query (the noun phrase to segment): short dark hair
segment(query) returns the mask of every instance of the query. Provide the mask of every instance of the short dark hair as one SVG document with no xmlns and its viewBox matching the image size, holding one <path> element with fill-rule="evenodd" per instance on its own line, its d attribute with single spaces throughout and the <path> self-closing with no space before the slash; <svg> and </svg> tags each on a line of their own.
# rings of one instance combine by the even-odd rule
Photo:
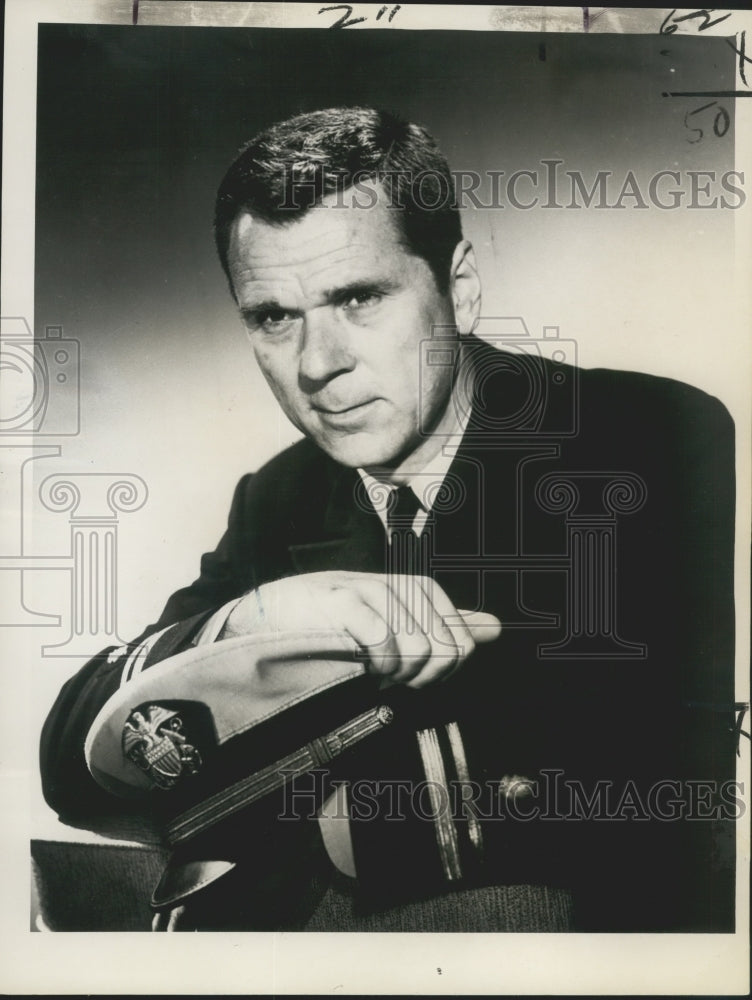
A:
<svg viewBox="0 0 752 1000">
<path fill-rule="evenodd" d="M 397 214 L 405 249 L 428 262 L 440 291 L 447 292 L 453 250 L 463 237 L 451 172 L 432 135 L 422 126 L 405 121 L 391 112 L 363 107 L 338 107 L 308 112 L 275 124 L 256 135 L 241 150 L 220 184 L 215 209 L 215 240 L 220 260 L 232 288 L 228 264 L 230 228 L 240 212 L 246 211 L 266 222 L 285 225 L 320 203 L 324 196 L 345 190 L 357 182 L 372 178 L 382 183 Z"/>
</svg>

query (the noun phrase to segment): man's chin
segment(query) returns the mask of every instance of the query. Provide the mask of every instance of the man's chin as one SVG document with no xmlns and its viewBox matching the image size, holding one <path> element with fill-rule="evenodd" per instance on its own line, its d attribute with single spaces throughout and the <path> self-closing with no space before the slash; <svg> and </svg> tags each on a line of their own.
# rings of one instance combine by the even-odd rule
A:
<svg viewBox="0 0 752 1000">
<path fill-rule="evenodd" d="M 382 441 L 374 440 L 373 436 L 362 434 L 354 434 L 331 439 L 323 439 L 313 438 L 315 444 L 337 463 L 350 468 L 382 467 L 387 468 L 394 464 L 398 455 L 394 446 Z"/>
</svg>

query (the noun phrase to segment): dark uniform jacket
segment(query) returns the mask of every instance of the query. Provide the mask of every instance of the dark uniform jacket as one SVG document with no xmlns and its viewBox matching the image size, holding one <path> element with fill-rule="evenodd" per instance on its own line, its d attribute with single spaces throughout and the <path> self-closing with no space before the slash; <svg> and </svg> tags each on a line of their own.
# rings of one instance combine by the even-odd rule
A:
<svg viewBox="0 0 752 1000">
<path fill-rule="evenodd" d="M 476 374 L 471 420 L 428 522 L 423 543 L 425 564 L 458 608 L 490 610 L 504 623 L 500 639 L 479 648 L 448 681 L 417 691 L 400 686 L 380 692 L 375 678 L 365 677 L 297 706 L 280 724 L 256 731 L 247 752 L 259 768 L 385 698 L 395 711 L 394 723 L 333 762 L 319 800 L 334 778 L 351 782 L 351 825 L 358 876 L 357 901 L 364 913 L 468 886 L 540 884 L 573 890 L 576 926 L 584 930 L 730 930 L 733 926 L 733 852 L 718 847 L 733 829 L 733 588 L 734 462 L 732 421 L 719 401 L 684 384 L 651 376 L 607 370 L 580 370 L 534 357 L 515 357 L 473 340 L 470 355 Z M 364 498 L 357 472 L 338 466 L 308 441 L 300 441 L 237 485 L 224 538 L 202 561 L 199 579 L 170 598 L 158 622 L 136 640 L 173 624 L 150 651 L 148 667 L 186 648 L 208 616 L 225 602 L 266 582 L 294 574 L 337 569 L 385 572 L 387 546 L 383 526 Z M 209 894 L 209 906 L 230 906 L 242 896 L 247 927 L 294 927 L 322 851 L 315 822 L 278 822 L 278 798 L 193 847 L 195 856 L 227 857 L 237 866 Z M 63 818 L 78 823 L 119 806 L 91 779 L 82 754 L 87 731 L 100 708 L 120 684 L 123 660 L 103 651 L 64 686 L 45 724 L 40 753 L 45 796 Z M 472 806 L 452 803 L 448 832 L 416 798 L 402 820 L 386 819 L 397 783 L 432 781 L 416 733 L 427 733 L 438 749 L 442 782 L 474 788 Z"/>
</svg>

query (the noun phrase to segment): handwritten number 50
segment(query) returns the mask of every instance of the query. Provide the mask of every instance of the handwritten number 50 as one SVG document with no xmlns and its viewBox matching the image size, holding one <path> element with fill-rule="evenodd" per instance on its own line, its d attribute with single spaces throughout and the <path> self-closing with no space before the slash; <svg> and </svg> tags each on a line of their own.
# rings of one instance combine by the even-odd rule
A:
<svg viewBox="0 0 752 1000">
<path fill-rule="evenodd" d="M 711 102 L 684 114 L 684 125 L 687 130 L 697 134 L 697 138 L 687 138 L 687 142 L 694 144 L 700 143 L 704 136 L 704 132 L 701 128 L 691 125 L 688 120 L 691 116 L 696 115 L 712 107 L 716 106 L 717 102 Z M 730 117 L 725 107 L 719 105 L 713 121 L 713 132 L 716 137 L 720 138 L 726 135 L 730 127 Z"/>
</svg>

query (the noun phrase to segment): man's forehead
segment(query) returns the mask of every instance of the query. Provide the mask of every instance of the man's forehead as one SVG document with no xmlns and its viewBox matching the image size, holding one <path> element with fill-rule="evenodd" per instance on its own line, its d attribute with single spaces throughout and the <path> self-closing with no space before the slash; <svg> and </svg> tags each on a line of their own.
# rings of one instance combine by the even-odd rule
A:
<svg viewBox="0 0 752 1000">
<path fill-rule="evenodd" d="M 231 234 L 229 259 L 234 281 L 244 284 L 290 278 L 312 282 L 338 280 L 349 281 L 359 277 L 367 278 L 371 271 L 387 271 L 394 256 L 405 252 L 393 210 L 381 204 L 368 207 L 359 207 L 336 202 L 316 206 L 292 222 L 280 224 L 269 223 L 244 211 L 235 221 Z"/>
<path fill-rule="evenodd" d="M 322 238 L 333 240 L 344 239 L 361 239 L 365 240 L 399 238 L 400 229 L 398 216 L 401 210 L 386 204 L 382 201 L 372 204 L 366 202 L 354 204 L 337 200 L 338 196 L 330 196 L 319 205 L 314 206 L 303 213 L 289 213 L 289 220 L 282 211 L 274 222 L 268 222 L 253 215 L 252 211 L 244 210 L 239 214 L 233 226 L 232 235 L 242 244 L 252 240 L 256 242 L 260 239 L 287 242 L 302 242 Z"/>
<path fill-rule="evenodd" d="M 265 267 L 277 265 L 303 265 L 321 258 L 345 256 L 350 252 L 358 254 L 376 251 L 390 233 L 359 225 L 357 219 L 344 219 L 337 209 L 331 211 L 314 208 L 300 219 L 284 224 L 271 224 L 245 213 L 238 217 L 231 239 L 230 254 L 238 264 L 248 267 Z"/>
</svg>

